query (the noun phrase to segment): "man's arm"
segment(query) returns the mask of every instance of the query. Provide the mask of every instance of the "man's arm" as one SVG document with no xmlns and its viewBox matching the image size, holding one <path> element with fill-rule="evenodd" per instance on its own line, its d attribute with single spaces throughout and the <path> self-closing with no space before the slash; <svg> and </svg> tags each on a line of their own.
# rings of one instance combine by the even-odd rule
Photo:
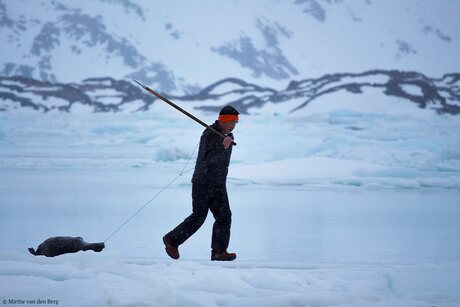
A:
<svg viewBox="0 0 460 307">
<path fill-rule="evenodd" d="M 210 131 L 206 130 L 203 134 L 200 141 L 200 150 L 204 150 L 204 160 L 203 162 L 207 165 L 212 164 L 216 164 L 220 160 L 221 156 L 225 154 L 226 151 L 231 145 L 233 138 L 231 135 L 226 137 L 220 143 L 220 140 L 216 142 L 215 140 L 216 136 Z"/>
</svg>

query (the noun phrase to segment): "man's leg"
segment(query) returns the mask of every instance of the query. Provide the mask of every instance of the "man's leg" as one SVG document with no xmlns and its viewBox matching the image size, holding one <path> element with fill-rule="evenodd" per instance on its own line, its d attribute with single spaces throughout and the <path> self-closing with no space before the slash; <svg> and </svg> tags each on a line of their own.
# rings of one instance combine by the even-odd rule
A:
<svg viewBox="0 0 460 307">
<path fill-rule="evenodd" d="M 225 187 L 219 188 L 215 191 L 210 208 L 215 220 L 213 227 L 212 242 L 211 248 L 213 253 L 216 254 L 226 252 L 228 247 L 230 238 L 231 218 L 232 214 L 230 209 L 227 192 Z"/>
<path fill-rule="evenodd" d="M 168 251 L 168 245 L 176 248 L 183 243 L 199 229 L 205 221 L 208 211 L 210 201 L 208 191 L 209 189 L 207 185 L 197 184 L 193 184 L 192 191 L 192 204 L 193 210 L 192 214 L 188 217 L 181 223 L 175 228 L 163 237 L 163 240 L 167 248 L 168 255 L 176 259 L 179 257 L 178 252 L 177 253 L 177 257 L 173 257 Z"/>
</svg>

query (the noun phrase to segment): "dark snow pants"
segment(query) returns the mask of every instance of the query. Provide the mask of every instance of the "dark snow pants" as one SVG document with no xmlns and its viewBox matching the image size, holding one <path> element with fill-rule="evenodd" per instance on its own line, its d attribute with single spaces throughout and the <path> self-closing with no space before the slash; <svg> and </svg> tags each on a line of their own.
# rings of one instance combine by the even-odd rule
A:
<svg viewBox="0 0 460 307">
<path fill-rule="evenodd" d="M 231 223 L 231 214 L 226 187 L 195 183 L 193 183 L 192 192 L 192 204 L 193 210 L 192 214 L 188 217 L 180 224 L 166 235 L 172 244 L 179 246 L 183 243 L 201 227 L 207 216 L 209 209 L 212 213 L 215 220 L 213 227 L 212 240 L 211 248 L 214 253 L 220 253 L 226 251 L 229 244 Z"/>
</svg>

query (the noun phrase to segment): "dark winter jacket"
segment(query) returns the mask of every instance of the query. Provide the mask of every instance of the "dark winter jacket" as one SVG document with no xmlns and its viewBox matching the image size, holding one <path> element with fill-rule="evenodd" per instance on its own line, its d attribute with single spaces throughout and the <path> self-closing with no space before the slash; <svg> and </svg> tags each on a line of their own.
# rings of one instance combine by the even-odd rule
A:
<svg viewBox="0 0 460 307">
<path fill-rule="evenodd" d="M 196 162 L 195 169 L 192 179 L 192 183 L 197 183 L 213 185 L 225 186 L 228 172 L 228 168 L 232 151 L 232 144 L 226 150 L 223 145 L 223 138 L 209 129 L 206 129 L 201 136 L 199 150 Z M 220 132 L 223 132 L 217 120 L 211 127 Z M 227 135 L 233 138 L 231 132 Z"/>
</svg>

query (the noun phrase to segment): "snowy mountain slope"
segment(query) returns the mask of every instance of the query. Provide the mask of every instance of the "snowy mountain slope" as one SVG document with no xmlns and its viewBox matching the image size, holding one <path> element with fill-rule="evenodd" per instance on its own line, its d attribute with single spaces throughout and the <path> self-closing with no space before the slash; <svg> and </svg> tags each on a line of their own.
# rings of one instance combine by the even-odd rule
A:
<svg viewBox="0 0 460 307">
<path fill-rule="evenodd" d="M 460 3 L 456 1 L 444 1 L 441 5 L 436 1 L 378 1 L 364 0 L 356 1 L 302 0 L 284 1 L 268 0 L 246 1 L 177 1 L 88 0 L 77 2 L 24 0 L 20 1 L 0 1 L 0 38 L 3 43 L 0 59 L 0 71 L 3 76 L 17 75 L 46 81 L 77 82 L 90 77 L 134 78 L 143 80 L 164 92 L 180 94 L 190 94 L 207 85 L 230 76 L 278 89 L 282 89 L 289 80 L 334 73 L 339 71 L 358 72 L 376 68 L 418 71 L 428 75 L 439 75 L 459 71 L 458 52 L 460 48 L 460 31 L 456 24 Z"/>
<path fill-rule="evenodd" d="M 356 96 L 364 96 L 359 99 L 364 101 L 366 96 L 371 91 L 380 98 L 377 103 L 387 103 L 387 97 L 394 97 L 414 103 L 420 108 L 434 110 L 439 113 L 460 114 L 460 74 L 448 74 L 438 79 L 430 78 L 420 73 L 414 72 L 373 70 L 360 73 L 329 74 L 318 78 L 293 81 L 283 90 L 277 90 L 252 84 L 236 78 L 227 78 L 214 83 L 195 94 L 180 96 L 167 95 L 172 99 L 179 102 L 183 105 L 207 112 L 217 112 L 224 104 L 232 104 L 243 113 L 270 113 L 273 107 L 279 106 L 279 111 L 272 113 L 295 113 L 320 98 L 331 100 L 327 104 L 334 103 L 340 108 L 345 108 L 342 98 L 338 100 L 333 95 L 341 92 L 346 100 L 357 100 Z M 0 77 L 0 108 L 4 111 L 14 111 L 21 107 L 30 107 L 36 110 L 46 112 L 54 110 L 70 112 L 75 111 L 78 106 L 84 106 L 91 111 L 99 112 L 140 111 L 147 111 L 157 99 L 132 82 L 125 80 L 115 80 L 111 78 L 97 78 L 87 79 L 80 83 L 60 83 L 46 82 L 23 77 Z"/>
</svg>

